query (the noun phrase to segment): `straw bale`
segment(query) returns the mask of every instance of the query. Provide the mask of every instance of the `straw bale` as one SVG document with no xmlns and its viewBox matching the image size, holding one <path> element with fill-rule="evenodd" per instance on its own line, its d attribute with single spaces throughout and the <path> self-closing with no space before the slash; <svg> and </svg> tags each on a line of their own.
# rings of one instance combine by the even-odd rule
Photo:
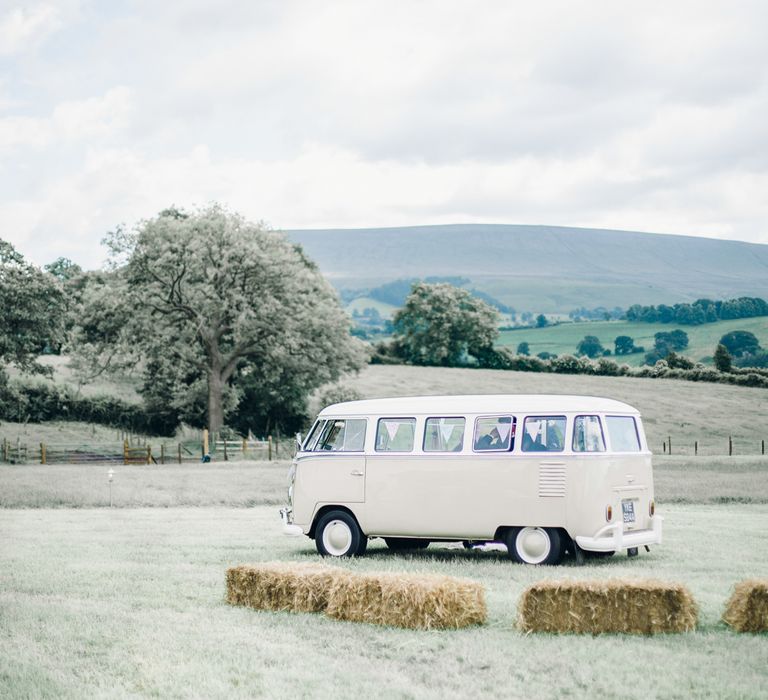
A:
<svg viewBox="0 0 768 700">
<path fill-rule="evenodd" d="M 518 626 L 524 632 L 583 633 L 595 634 L 611 633 L 648 634 L 693 631 L 697 621 L 697 606 L 690 592 L 685 586 L 652 580 L 631 580 L 613 579 L 597 581 L 543 581 L 529 586 L 524 592 L 519 603 Z"/>
<path fill-rule="evenodd" d="M 737 583 L 727 604 L 722 619 L 737 632 L 750 632 L 755 633 L 768 631 L 768 579 L 749 579 Z"/>
<path fill-rule="evenodd" d="M 233 567 L 227 570 L 227 602 L 234 605 L 242 605 L 262 610 L 305 612 L 322 612 L 327 605 L 329 592 L 335 579 L 346 574 L 343 570 L 327 567 L 321 564 L 268 562 L 259 564 Z"/>
<path fill-rule="evenodd" d="M 370 623 L 416 629 L 453 629 L 484 623 L 487 616 L 484 589 L 479 583 L 463 579 L 437 575 L 399 574 L 393 573 L 366 573 L 337 579 L 331 591 L 326 614 L 335 619 Z"/>
</svg>

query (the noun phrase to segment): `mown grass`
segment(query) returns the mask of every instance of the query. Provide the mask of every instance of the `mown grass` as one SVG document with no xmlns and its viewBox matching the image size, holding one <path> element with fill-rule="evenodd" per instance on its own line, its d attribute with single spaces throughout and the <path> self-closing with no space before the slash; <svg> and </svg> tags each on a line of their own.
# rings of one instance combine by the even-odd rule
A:
<svg viewBox="0 0 768 700">
<path fill-rule="evenodd" d="M 559 355 L 575 354 L 578 343 L 587 335 L 595 335 L 606 349 L 615 350 L 614 340 L 617 336 L 624 335 L 632 337 L 636 346 L 644 346 L 646 353 L 654 347 L 654 335 L 659 332 L 669 332 L 679 327 L 689 335 L 689 346 L 680 353 L 696 361 L 705 361 L 709 362 L 722 335 L 734 330 L 744 330 L 754 333 L 764 346 L 768 345 L 768 317 L 729 320 L 695 326 L 682 326 L 674 324 L 644 323 L 621 321 L 597 321 L 577 323 L 566 323 L 543 328 L 525 328 L 502 331 L 496 344 L 516 349 L 520 342 L 529 342 L 531 356 L 545 351 Z M 615 361 L 632 366 L 638 366 L 644 363 L 644 352 L 630 355 L 612 357 Z"/>
<path fill-rule="evenodd" d="M 346 382 L 365 397 L 497 393 L 572 394 L 610 397 L 626 402 L 640 410 L 651 450 L 662 454 L 662 443 L 671 435 L 674 455 L 694 455 L 694 441 L 699 441 L 699 455 L 728 455 L 728 436 L 733 436 L 734 455 L 756 455 L 760 453 L 762 438 L 768 443 L 768 392 L 764 389 L 665 379 L 550 374 L 471 369 L 380 365 L 371 365 Z"/>
<path fill-rule="evenodd" d="M 665 509 L 665 543 L 638 558 L 615 557 L 578 568 L 571 563 L 551 569 L 513 565 L 501 551 L 469 551 L 444 545 L 411 555 L 394 555 L 374 541 L 366 558 L 334 563 L 357 571 L 400 571 L 429 572 L 468 577 L 485 585 L 489 610 L 488 626 L 452 632 L 419 632 L 332 621 L 320 615 L 257 612 L 224 604 L 226 567 L 265 560 L 312 561 L 318 558 L 310 540 L 282 537 L 275 508 L 266 506 L 249 509 L 172 509 L 4 510 L 0 519 L 0 697 L 326 697 L 343 698 L 378 697 L 428 698 L 463 697 L 673 697 L 752 698 L 765 693 L 768 652 L 765 635 L 736 635 L 718 621 L 733 583 L 749 576 L 768 576 L 764 532 L 768 506 L 675 505 Z M 700 626 L 696 633 L 652 637 L 523 635 L 514 629 L 517 601 L 528 584 L 551 577 L 598 578 L 648 576 L 688 584 L 701 607 Z"/>
</svg>

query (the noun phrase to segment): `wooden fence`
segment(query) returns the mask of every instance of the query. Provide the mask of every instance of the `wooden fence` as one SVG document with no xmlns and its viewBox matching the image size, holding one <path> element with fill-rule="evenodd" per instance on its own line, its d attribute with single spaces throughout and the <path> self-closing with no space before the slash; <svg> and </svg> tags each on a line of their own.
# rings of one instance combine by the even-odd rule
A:
<svg viewBox="0 0 768 700">
<path fill-rule="evenodd" d="M 154 446 L 140 438 L 135 441 L 140 444 L 132 444 L 127 438 L 122 442 L 94 444 L 74 443 L 37 443 L 30 445 L 21 442 L 20 438 L 14 441 L 3 438 L 0 444 L 0 462 L 10 464 L 77 464 L 100 463 L 143 464 L 173 464 L 196 463 L 211 461 L 215 462 L 247 459 L 272 460 L 291 456 L 284 447 L 281 453 L 279 441 L 270 436 L 265 439 L 214 440 L 208 443 L 206 430 L 202 440 L 162 442 Z"/>
</svg>

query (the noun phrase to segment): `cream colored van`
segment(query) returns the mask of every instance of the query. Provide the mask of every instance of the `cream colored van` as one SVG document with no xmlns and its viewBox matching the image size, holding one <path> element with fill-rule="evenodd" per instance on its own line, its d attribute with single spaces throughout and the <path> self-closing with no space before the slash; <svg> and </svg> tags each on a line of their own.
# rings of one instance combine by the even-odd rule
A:
<svg viewBox="0 0 768 700">
<path fill-rule="evenodd" d="M 531 564 L 556 564 L 565 552 L 610 554 L 623 549 L 635 555 L 638 547 L 662 543 L 662 519 L 655 511 L 651 458 L 638 411 L 627 404 L 605 398 L 559 395 L 481 395 L 390 398 L 339 403 L 323 409 L 299 449 L 290 471 L 289 505 L 281 511 L 286 533 L 313 537 L 320 554 L 340 557 L 363 555 L 369 538 L 382 537 L 391 549 L 424 548 L 431 542 L 504 543 L 514 561 Z"/>
</svg>

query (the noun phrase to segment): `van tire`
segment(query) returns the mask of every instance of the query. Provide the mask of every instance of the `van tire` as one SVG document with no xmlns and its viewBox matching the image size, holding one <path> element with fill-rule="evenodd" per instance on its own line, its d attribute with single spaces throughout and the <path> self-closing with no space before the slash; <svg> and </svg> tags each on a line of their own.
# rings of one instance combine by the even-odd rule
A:
<svg viewBox="0 0 768 700">
<path fill-rule="evenodd" d="M 354 517 L 346 511 L 334 510 L 323 515 L 318 522 L 315 531 L 315 541 L 318 552 L 323 556 L 342 557 L 360 556 L 365 550 L 367 545 L 367 539 L 361 531 Z"/>
<path fill-rule="evenodd" d="M 533 565 L 550 565 L 557 564 L 562 556 L 561 534 L 556 528 L 544 528 L 532 526 L 510 528 L 507 534 L 506 541 L 509 556 L 517 563 Z"/>
<path fill-rule="evenodd" d="M 393 551 L 416 550 L 426 549 L 429 545 L 431 541 L 417 538 L 384 538 L 386 544 L 389 549 Z"/>
</svg>

